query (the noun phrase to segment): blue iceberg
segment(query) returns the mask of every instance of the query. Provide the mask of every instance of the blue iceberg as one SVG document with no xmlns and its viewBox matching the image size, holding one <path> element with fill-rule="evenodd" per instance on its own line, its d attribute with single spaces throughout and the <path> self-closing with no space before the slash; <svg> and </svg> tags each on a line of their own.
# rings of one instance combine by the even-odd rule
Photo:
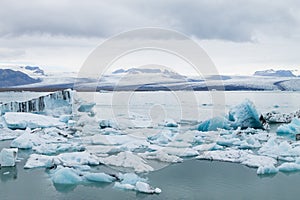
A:
<svg viewBox="0 0 300 200">
<path fill-rule="evenodd" d="M 197 128 L 200 131 L 206 132 L 207 131 L 215 131 L 219 129 L 223 129 L 227 130 L 240 128 L 243 129 L 252 128 L 259 129 L 263 129 L 264 125 L 261 121 L 260 117 L 253 103 L 249 100 L 246 100 L 240 104 L 237 105 L 230 109 L 228 116 L 224 117 L 215 117 L 211 119 L 202 122 Z"/>
<path fill-rule="evenodd" d="M 230 125 L 228 120 L 225 118 L 220 117 L 216 117 L 211 119 L 210 119 L 203 122 L 199 125 L 197 129 L 200 131 L 206 132 L 207 131 L 215 131 L 219 129 L 224 129 L 228 130 L 230 129 Z"/>
<path fill-rule="evenodd" d="M 279 135 L 285 135 L 294 136 L 299 133 L 300 133 L 300 120 L 296 118 L 295 118 L 290 122 L 292 123 L 282 125 L 278 127 L 278 128 L 276 132 Z"/>
<path fill-rule="evenodd" d="M 238 105 L 234 107 L 229 111 L 229 115 L 228 118 L 232 123 L 231 122 L 231 127 L 235 129 L 239 127 L 243 129 L 250 128 L 262 129 L 263 128 L 263 124 L 261 123 L 259 115 L 256 109 L 254 103 L 247 99 L 245 101 Z"/>
</svg>

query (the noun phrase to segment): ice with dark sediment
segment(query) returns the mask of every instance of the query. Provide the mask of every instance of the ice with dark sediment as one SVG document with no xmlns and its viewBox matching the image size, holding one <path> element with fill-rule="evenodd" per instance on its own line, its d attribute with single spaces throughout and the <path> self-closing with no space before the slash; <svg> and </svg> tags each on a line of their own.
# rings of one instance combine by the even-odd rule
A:
<svg viewBox="0 0 300 200">
<path fill-rule="evenodd" d="M 7 112 L 24 112 L 29 113 L 27 112 L 41 113 L 45 112 L 50 113 L 71 113 L 72 111 L 72 107 L 73 91 L 69 89 L 65 90 L 64 90 L 51 93 L 47 95 L 32 99 L 27 101 L 21 102 L 11 102 L 3 104 L 0 105 L 0 113 L 1 115 Z"/>
<path fill-rule="evenodd" d="M 276 111 L 268 112 L 267 113 L 263 115 L 267 122 L 270 123 L 289 123 L 295 118 L 300 118 L 300 110 L 293 112 L 288 114 L 277 112 Z"/>
</svg>

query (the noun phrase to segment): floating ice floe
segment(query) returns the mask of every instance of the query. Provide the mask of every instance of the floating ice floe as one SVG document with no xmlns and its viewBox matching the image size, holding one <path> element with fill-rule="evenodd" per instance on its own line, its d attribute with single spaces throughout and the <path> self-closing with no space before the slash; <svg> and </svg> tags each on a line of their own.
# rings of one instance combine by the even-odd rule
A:
<svg viewBox="0 0 300 200">
<path fill-rule="evenodd" d="M 113 177 L 113 176 L 100 172 L 102 173 L 97 173 L 85 172 L 87 173 L 83 173 L 83 177 L 89 181 L 97 182 L 101 182 L 110 183 L 116 181 L 116 177 Z"/>
<path fill-rule="evenodd" d="M 157 144 L 162 146 L 166 145 L 170 142 L 173 141 L 177 134 L 178 133 L 175 133 L 169 130 L 163 130 L 157 134 L 150 136 L 146 140 L 152 144 Z"/>
<path fill-rule="evenodd" d="M 284 172 L 291 172 L 300 171 L 300 164 L 296 163 L 291 163 L 288 162 L 281 164 L 278 168 L 279 171 Z"/>
<path fill-rule="evenodd" d="M 112 155 L 108 157 L 100 158 L 99 159 L 102 164 L 115 166 L 120 167 L 128 168 L 132 169 L 136 172 L 139 173 L 152 171 L 154 170 L 151 166 L 147 164 L 147 162 L 137 155 L 136 155 L 129 151 L 124 151 L 126 152 L 121 152 L 116 155 Z"/>
<path fill-rule="evenodd" d="M 300 118 L 300 110 L 297 111 L 289 114 L 286 114 L 282 113 L 284 114 L 275 111 L 269 112 L 265 114 L 264 113 L 264 117 L 268 123 L 289 123 L 293 120 L 292 119 L 296 118 Z"/>
<path fill-rule="evenodd" d="M 16 148 L 3 148 L 0 153 L 0 163 L 1 167 L 10 167 L 15 166 L 15 161 L 16 163 L 18 149 Z"/>
<path fill-rule="evenodd" d="M 53 166 L 54 165 L 72 166 L 89 165 L 100 165 L 98 157 L 87 152 L 71 152 L 69 153 L 63 153 L 56 156 L 50 156 L 38 154 L 31 154 L 28 159 L 24 167 L 25 168 L 27 169 L 32 168 L 48 168 Z"/>
<path fill-rule="evenodd" d="M 116 182 L 114 186 L 115 188 L 127 190 L 133 190 L 144 193 L 153 194 L 157 194 L 161 193 L 161 189 L 157 188 L 153 188 L 145 181 L 147 180 L 140 177 L 135 174 L 131 173 L 127 173 L 125 174 L 119 174 L 119 176 L 120 182 Z"/>
<path fill-rule="evenodd" d="M 13 112 L 8 112 L 4 114 L 4 118 L 5 122 L 6 123 L 8 128 L 13 129 L 26 129 L 27 127 L 32 129 L 37 128 L 56 127 L 66 126 L 65 125 L 65 123 L 60 122 L 58 118 L 54 118 L 50 116 L 40 115 L 31 113 Z"/>
<path fill-rule="evenodd" d="M 60 167 L 55 170 L 55 171 L 52 175 L 52 179 L 53 183 L 58 184 L 70 185 L 77 184 L 81 183 L 83 179 L 82 178 L 78 173 L 77 171 L 71 168 L 65 167 Z"/>
<path fill-rule="evenodd" d="M 198 156 L 197 155 L 197 159 L 211 160 L 220 161 L 232 162 L 236 163 L 240 163 L 250 167 L 258 167 L 277 164 L 277 161 L 274 159 L 266 156 L 254 155 L 252 151 L 248 150 L 240 150 L 229 149 L 222 151 L 218 150 L 214 151 L 208 151 L 204 152 Z"/>
<path fill-rule="evenodd" d="M 264 175 L 275 174 L 279 171 L 274 165 L 270 164 L 271 165 L 266 165 L 258 167 L 257 172 L 258 175 Z"/>
<path fill-rule="evenodd" d="M 81 103 L 81 104 L 78 108 L 77 110 L 80 112 L 92 112 L 93 107 L 97 104 L 95 103 Z"/>
<path fill-rule="evenodd" d="M 16 138 L 20 136 L 24 131 L 25 130 L 12 130 L 8 128 L 0 128 L 0 141 L 7 140 L 11 140 Z"/>
<path fill-rule="evenodd" d="M 299 144 L 295 143 L 296 144 L 291 144 L 285 140 L 279 140 L 275 137 L 271 137 L 267 142 L 262 145 L 262 146 L 258 151 L 259 154 L 271 157 L 284 161 L 292 161 L 296 160 L 294 158 L 300 156 L 300 148 Z"/>
<path fill-rule="evenodd" d="M 99 126 L 101 129 L 108 128 L 113 128 L 118 129 L 118 127 L 116 123 L 112 120 L 100 120 L 99 125 Z"/>
<path fill-rule="evenodd" d="M 153 160 L 157 160 L 163 162 L 171 163 L 175 163 L 182 162 L 183 160 L 183 159 L 175 155 L 171 155 L 167 153 L 162 149 L 157 151 L 151 152 L 139 153 L 138 155 L 142 157 L 143 158 Z"/>
<path fill-rule="evenodd" d="M 32 131 L 31 130 L 27 128 L 24 132 L 23 134 L 16 138 L 12 141 L 10 146 L 22 149 L 33 149 L 35 152 L 43 154 L 55 154 L 60 153 L 66 151 L 80 151 L 84 150 L 84 146 L 83 146 L 77 142 L 71 140 L 72 136 L 70 135 L 66 132 L 62 130 L 55 128 L 36 129 Z"/>
<path fill-rule="evenodd" d="M 283 135 L 288 135 L 292 137 L 293 138 L 295 138 L 296 134 L 299 134 L 300 132 L 300 119 L 294 118 L 289 124 L 285 124 L 278 127 L 276 132 L 278 133 L 276 134 Z"/>
<path fill-rule="evenodd" d="M 178 122 L 176 122 L 172 119 L 168 119 L 164 121 L 164 126 L 167 127 L 177 127 L 180 126 L 176 123 Z"/>
</svg>

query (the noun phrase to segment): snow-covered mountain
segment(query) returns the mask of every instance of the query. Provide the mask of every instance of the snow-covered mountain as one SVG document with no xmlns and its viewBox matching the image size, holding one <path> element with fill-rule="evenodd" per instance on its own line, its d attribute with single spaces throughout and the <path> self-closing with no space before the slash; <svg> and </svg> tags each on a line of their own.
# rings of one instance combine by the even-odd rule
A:
<svg viewBox="0 0 300 200">
<path fill-rule="evenodd" d="M 290 70 L 278 70 L 268 69 L 270 70 L 256 71 L 254 74 L 254 76 L 264 76 L 281 77 L 296 77 L 296 75 Z"/>
<path fill-rule="evenodd" d="M 27 74 L 20 71 L 16 71 L 11 69 L 0 69 L 0 88 L 15 86 L 31 84 L 41 82 L 41 80 L 37 78 L 33 78 L 31 77 Z"/>
<path fill-rule="evenodd" d="M 17 73 L 8 78 L 1 77 L 0 87 L 10 87 L 16 89 L 29 88 L 45 90 L 55 90 L 69 88 L 74 88 L 78 90 L 85 90 L 89 91 L 102 90 L 141 91 L 172 90 L 189 90 L 202 91 L 215 89 L 216 90 L 226 90 L 230 91 L 245 90 L 265 90 L 300 91 L 300 77 L 295 76 L 292 71 L 286 70 L 273 70 L 259 71 L 255 73 L 255 76 L 227 76 L 213 75 L 202 77 L 191 77 L 182 75 L 167 68 L 141 68 L 119 69 L 116 70 L 111 73 L 106 74 L 98 79 L 84 78 L 77 78 L 78 74 L 76 72 L 54 73 L 50 73 L 44 72 L 41 68 L 28 66 L 24 67 L 15 67 L 12 73 Z M 20 72 L 27 81 L 23 82 L 19 79 L 13 78 L 14 77 L 20 76 Z"/>
</svg>

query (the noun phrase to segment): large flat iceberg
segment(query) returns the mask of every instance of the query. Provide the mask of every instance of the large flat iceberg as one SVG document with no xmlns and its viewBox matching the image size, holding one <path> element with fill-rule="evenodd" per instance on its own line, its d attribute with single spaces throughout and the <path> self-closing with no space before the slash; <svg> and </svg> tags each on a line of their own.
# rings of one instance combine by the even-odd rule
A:
<svg viewBox="0 0 300 200">
<path fill-rule="evenodd" d="M 8 128 L 13 129 L 24 129 L 29 128 L 33 129 L 38 128 L 57 127 L 65 126 L 65 123 L 60 122 L 58 118 L 42 115 L 30 113 L 14 112 L 8 112 L 4 114 L 4 118 L 5 122 L 6 123 Z"/>
</svg>

